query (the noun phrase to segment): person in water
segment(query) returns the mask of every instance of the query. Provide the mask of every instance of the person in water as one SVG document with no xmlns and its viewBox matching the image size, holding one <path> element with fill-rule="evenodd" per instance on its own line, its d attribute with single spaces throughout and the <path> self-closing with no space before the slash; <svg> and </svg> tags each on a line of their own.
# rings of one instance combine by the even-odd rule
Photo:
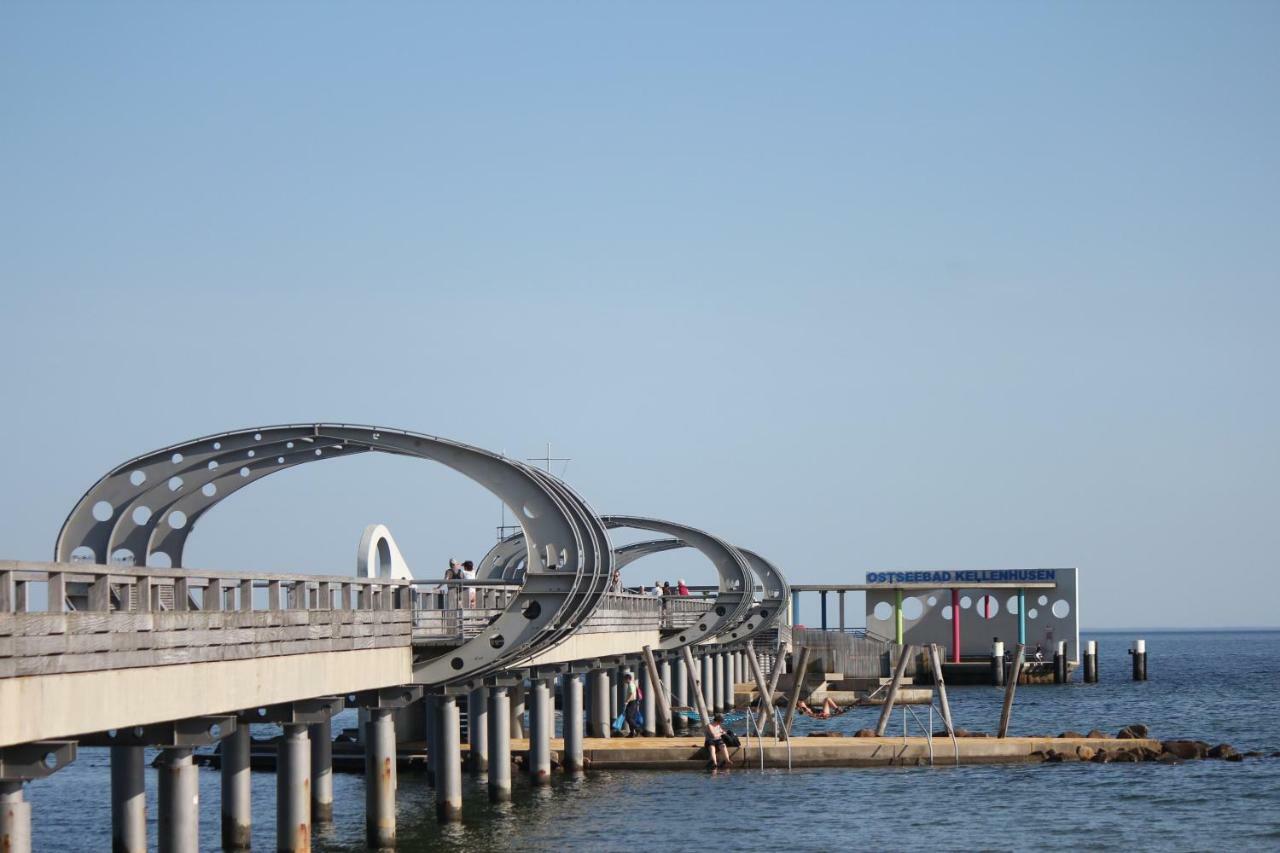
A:
<svg viewBox="0 0 1280 853">
<path fill-rule="evenodd" d="M 823 699 L 821 710 L 815 710 L 802 700 L 798 701 L 796 709 L 808 716 L 819 719 L 829 719 L 844 713 L 846 709 L 840 708 L 829 696 Z"/>
<path fill-rule="evenodd" d="M 717 713 L 706 728 L 704 743 L 708 750 L 710 758 L 710 762 L 713 767 L 720 767 L 722 762 L 725 768 L 730 766 L 728 749 L 724 739 L 725 730 L 723 716 Z"/>
</svg>

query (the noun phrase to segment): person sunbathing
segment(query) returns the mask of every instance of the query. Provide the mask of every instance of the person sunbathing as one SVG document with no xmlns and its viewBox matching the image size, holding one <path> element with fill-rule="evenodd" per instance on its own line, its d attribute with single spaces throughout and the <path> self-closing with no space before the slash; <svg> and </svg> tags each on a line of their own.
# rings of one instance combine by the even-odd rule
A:
<svg viewBox="0 0 1280 853">
<path fill-rule="evenodd" d="M 829 719 L 844 713 L 846 709 L 841 708 L 829 697 L 825 697 L 822 704 L 821 710 L 815 710 L 802 700 L 798 701 L 797 706 L 797 710 L 806 715 L 818 719 Z"/>
</svg>

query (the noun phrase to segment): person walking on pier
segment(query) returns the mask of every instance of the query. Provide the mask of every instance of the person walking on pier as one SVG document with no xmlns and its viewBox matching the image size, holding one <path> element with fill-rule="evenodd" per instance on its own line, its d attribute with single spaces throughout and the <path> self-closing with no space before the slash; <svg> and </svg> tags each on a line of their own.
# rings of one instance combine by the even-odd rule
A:
<svg viewBox="0 0 1280 853">
<path fill-rule="evenodd" d="M 627 732 L 626 737 L 636 737 L 642 730 L 642 726 L 639 720 L 639 694 L 636 682 L 631 672 L 624 675 L 624 715 Z"/>
<path fill-rule="evenodd" d="M 467 560 L 462 563 L 462 579 L 467 580 L 476 580 L 477 574 L 472 560 Z M 467 606 L 473 609 L 476 605 L 476 587 L 463 585 L 466 592 Z"/>
<path fill-rule="evenodd" d="M 677 588 L 679 596 L 690 596 L 690 591 L 683 578 L 679 579 Z"/>
</svg>

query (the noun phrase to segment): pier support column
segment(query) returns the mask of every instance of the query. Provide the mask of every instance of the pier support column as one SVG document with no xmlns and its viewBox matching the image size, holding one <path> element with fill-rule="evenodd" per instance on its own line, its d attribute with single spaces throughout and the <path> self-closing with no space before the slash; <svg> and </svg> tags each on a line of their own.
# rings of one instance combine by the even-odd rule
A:
<svg viewBox="0 0 1280 853">
<path fill-rule="evenodd" d="M 952 638 L 951 651 L 951 659 L 953 663 L 961 663 L 961 626 L 960 589 L 951 589 Z M 1023 604 L 1020 598 L 1020 618 L 1022 618 Z"/>
<path fill-rule="evenodd" d="M 439 753 L 438 697 L 427 695 L 422 699 L 424 711 L 424 736 L 427 753 L 427 781 L 432 788 L 437 786 L 437 761 Z"/>
<path fill-rule="evenodd" d="M 589 673 L 588 680 L 592 698 L 591 709 L 592 716 L 588 728 L 588 736 L 595 738 L 609 738 L 611 722 L 614 718 L 609 716 L 611 703 L 610 698 L 611 693 L 609 676 L 607 670 L 596 670 Z"/>
<path fill-rule="evenodd" d="M 641 706 L 643 717 L 642 729 L 644 734 L 651 737 L 656 735 L 657 730 L 656 721 L 656 695 L 657 685 L 654 684 L 646 667 L 639 667 L 640 682 L 643 695 Z"/>
<path fill-rule="evenodd" d="M 827 606 L 827 590 L 820 590 L 820 625 L 822 630 L 825 631 L 828 629 Z"/>
<path fill-rule="evenodd" d="M 688 708 L 690 674 L 683 658 L 677 658 L 674 663 L 673 684 L 673 705 L 683 708 Z M 686 713 L 673 713 L 674 728 L 678 734 L 684 734 L 688 729 L 688 718 Z"/>
<path fill-rule="evenodd" d="M 619 667 L 608 670 L 609 692 L 610 711 L 608 716 L 608 720 L 610 724 L 622 713 L 623 704 L 619 695 L 622 688 L 623 680 L 621 676 L 622 671 Z"/>
<path fill-rule="evenodd" d="M 140 746 L 111 746 L 110 751 L 112 840 L 113 853 L 147 853 L 147 829 L 145 775 L 145 748 Z M 0 850 L 7 849 L 0 845 Z"/>
<path fill-rule="evenodd" d="M 494 802 L 508 802 L 511 798 L 511 766 L 509 717 L 510 713 L 510 703 L 507 688 L 501 687 L 494 687 L 489 689 L 489 758 L 487 772 L 489 799 Z"/>
<path fill-rule="evenodd" d="M 396 789 L 397 785 L 396 742 L 393 710 L 385 708 L 372 708 L 368 712 L 364 735 L 365 757 L 366 840 L 369 848 L 376 850 L 394 847 L 396 838 Z"/>
<path fill-rule="evenodd" d="M 1054 684 L 1065 684 L 1068 680 L 1068 671 L 1067 660 L 1066 641 L 1060 641 L 1056 644 L 1053 663 L 1054 667 Z"/>
<path fill-rule="evenodd" d="M 1096 640 L 1087 641 L 1084 657 L 1084 672 L 1083 679 L 1085 683 L 1098 683 L 1097 650 Z"/>
<path fill-rule="evenodd" d="M 510 688 L 510 739 L 521 739 L 525 737 L 524 724 L 524 717 L 526 706 L 526 688 L 522 684 Z"/>
<path fill-rule="evenodd" d="M 904 643 L 903 600 L 903 592 L 901 588 L 897 588 L 895 592 L 894 617 L 895 621 L 895 641 L 901 647 Z"/>
<path fill-rule="evenodd" d="M 710 654 L 704 654 L 701 659 L 702 673 L 701 691 L 709 714 L 713 714 L 715 701 L 714 674 L 714 656 Z M 701 726 L 707 725 L 711 720 L 706 719 L 701 721 Z"/>
<path fill-rule="evenodd" d="M 487 770 L 488 760 L 488 713 L 487 688 L 482 686 L 471 691 L 468 695 L 468 728 L 469 762 L 471 772 L 475 775 L 483 774 Z"/>
<path fill-rule="evenodd" d="M 800 596 L 799 591 L 793 590 L 791 595 L 792 611 L 792 618 L 791 623 L 793 627 L 801 625 L 800 618 Z"/>
<path fill-rule="evenodd" d="M 838 591 L 839 630 L 843 633 L 846 629 L 846 609 L 845 602 L 846 590 Z"/>
<path fill-rule="evenodd" d="M 1005 681 L 1004 643 L 1001 641 L 994 641 L 992 648 L 990 670 L 991 684 L 998 687 L 1003 686 Z"/>
<path fill-rule="evenodd" d="M 282 853 L 305 853 L 311 849 L 310 747 L 306 724 L 285 724 L 277 750 L 277 852 Z"/>
<path fill-rule="evenodd" d="M 462 817 L 462 787 L 459 708 L 456 697 L 447 695 L 441 698 L 438 712 L 440 725 L 440 757 L 437 769 L 437 817 L 442 822 L 460 821 Z"/>
<path fill-rule="evenodd" d="M 553 726 L 551 692 L 548 678 L 533 678 L 531 682 L 530 690 L 531 696 L 529 730 L 529 753 L 528 770 L 531 783 L 535 785 L 545 785 L 550 783 L 550 737 Z"/>
<path fill-rule="evenodd" d="M 721 713 L 724 709 L 724 684 L 725 654 L 717 653 L 712 656 L 713 662 L 713 668 L 714 688 L 713 693 L 714 703 L 712 709 L 713 713 Z"/>
<path fill-rule="evenodd" d="M 563 766 L 566 772 L 581 772 L 585 768 L 583 742 L 583 686 L 581 676 L 567 672 L 562 678 L 562 726 L 564 746 Z"/>
<path fill-rule="evenodd" d="M 30 804 L 24 800 L 23 790 L 25 784 L 20 780 L 0 780 L 0 849 L 8 853 L 32 853 Z"/>
<path fill-rule="evenodd" d="M 192 759 L 193 751 L 187 748 L 166 748 L 161 751 L 158 760 L 158 850 L 162 853 L 198 853 L 199 831 L 199 805 L 197 772 Z"/>
<path fill-rule="evenodd" d="M 242 723 L 221 742 L 221 826 L 222 846 L 225 851 L 250 850 L 252 825 L 251 806 L 250 750 L 251 744 L 250 727 L 248 723 Z"/>
<path fill-rule="evenodd" d="M 331 720 L 327 720 L 309 725 L 308 732 L 310 747 L 311 790 L 311 818 L 313 823 L 328 823 L 332 821 L 333 811 L 332 742 Z"/>
<path fill-rule="evenodd" d="M 1026 607 L 1026 602 L 1025 589 L 1019 589 L 1017 593 L 1018 625 L 1018 643 L 1026 645 L 1026 617 L 1025 613 Z"/>
<path fill-rule="evenodd" d="M 658 663 L 659 671 L 659 680 L 670 710 L 670 705 L 675 704 L 675 700 L 673 692 L 673 674 L 671 661 L 667 659 L 663 659 Z M 675 714 L 672 714 L 673 729 L 668 735 L 674 735 Z"/>
<path fill-rule="evenodd" d="M 1133 643 L 1130 653 L 1132 656 L 1132 681 L 1147 681 L 1147 654 L 1144 639 L 1136 639 Z"/>
</svg>

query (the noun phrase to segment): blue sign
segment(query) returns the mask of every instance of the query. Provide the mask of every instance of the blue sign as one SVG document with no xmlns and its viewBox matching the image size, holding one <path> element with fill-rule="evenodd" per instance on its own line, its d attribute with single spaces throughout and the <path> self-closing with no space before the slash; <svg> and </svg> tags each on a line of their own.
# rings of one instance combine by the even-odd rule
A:
<svg viewBox="0 0 1280 853">
<path fill-rule="evenodd" d="M 1056 569 L 1014 569 L 1012 570 L 962 570 L 867 572 L 866 584 L 897 584 L 936 583 L 942 585 L 954 582 L 961 583 L 1004 583 L 1027 582 L 1056 582 Z"/>
</svg>

